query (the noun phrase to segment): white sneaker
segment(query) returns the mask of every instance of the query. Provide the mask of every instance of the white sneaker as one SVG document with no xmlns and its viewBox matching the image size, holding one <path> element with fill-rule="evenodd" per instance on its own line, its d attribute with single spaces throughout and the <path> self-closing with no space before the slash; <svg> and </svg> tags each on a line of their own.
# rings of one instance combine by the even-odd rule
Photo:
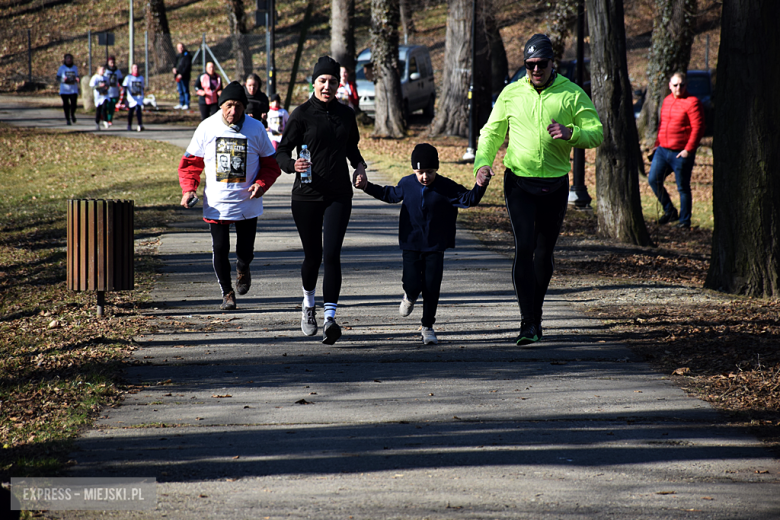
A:
<svg viewBox="0 0 780 520">
<path fill-rule="evenodd" d="M 109 127 L 109 123 L 107 121 L 103 121 L 103 125 L 105 129 L 108 129 Z"/>
<path fill-rule="evenodd" d="M 424 345 L 434 344 L 438 344 L 438 340 L 434 331 L 432 327 L 422 327 L 422 333 L 421 331 L 422 339 Z"/>
<path fill-rule="evenodd" d="M 181 109 L 182 109 L 182 105 L 181 104 L 177 104 L 177 105 L 173 107 L 174 110 Z"/>
<path fill-rule="evenodd" d="M 138 126 L 137 128 L 137 132 L 142 132 L 144 129 L 144 127 L 142 126 Z"/>
<path fill-rule="evenodd" d="M 408 300 L 406 294 L 404 294 L 399 307 L 399 312 L 400 316 L 405 317 L 409 316 L 412 313 L 415 303 L 416 302 Z"/>
<path fill-rule="evenodd" d="M 184 105 L 180 108 L 183 110 L 189 110 L 189 105 Z"/>
</svg>

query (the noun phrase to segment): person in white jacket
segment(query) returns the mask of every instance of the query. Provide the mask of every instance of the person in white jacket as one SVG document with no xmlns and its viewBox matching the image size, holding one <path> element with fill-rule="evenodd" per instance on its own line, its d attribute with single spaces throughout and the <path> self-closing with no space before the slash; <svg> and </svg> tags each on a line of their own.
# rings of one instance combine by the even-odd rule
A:
<svg viewBox="0 0 780 520">
<path fill-rule="evenodd" d="M 76 66 L 73 62 L 73 56 L 69 53 L 64 55 L 63 63 L 59 68 L 57 72 L 57 80 L 59 84 L 59 92 L 62 99 L 66 122 L 67 126 L 76 122 L 75 114 L 79 90 L 79 81 L 78 70 Z"/>
<path fill-rule="evenodd" d="M 142 114 L 144 91 L 144 77 L 139 74 L 138 65 L 134 63 L 131 67 L 131 71 L 130 75 L 126 76 L 122 84 L 125 88 L 127 99 L 127 105 L 129 110 L 128 115 L 128 121 L 127 130 L 132 131 L 132 122 L 134 111 L 137 115 L 137 131 L 140 132 L 144 129 L 142 122 Z"/>
<path fill-rule="evenodd" d="M 96 128 L 99 132 L 101 122 L 105 120 L 105 112 L 108 87 L 107 83 L 104 78 L 105 69 L 102 65 L 97 68 L 96 74 L 90 79 L 90 86 L 93 90 L 94 101 L 95 105 L 95 120 Z"/>
</svg>

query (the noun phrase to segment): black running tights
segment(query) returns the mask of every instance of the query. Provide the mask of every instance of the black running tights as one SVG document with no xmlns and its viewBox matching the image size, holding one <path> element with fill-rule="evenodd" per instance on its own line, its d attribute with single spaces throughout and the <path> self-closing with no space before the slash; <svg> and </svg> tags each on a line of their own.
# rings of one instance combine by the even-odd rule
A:
<svg viewBox="0 0 780 520">
<path fill-rule="evenodd" d="M 428 252 L 408 250 L 402 250 L 403 264 L 402 285 L 407 297 L 412 301 L 416 301 L 421 292 L 423 299 L 423 311 L 421 323 L 425 327 L 432 327 L 436 320 L 435 318 L 440 295 L 441 284 L 443 277 L 443 267 L 444 251 L 432 251 Z"/>
<path fill-rule="evenodd" d="M 224 295 L 232 290 L 231 266 L 229 261 L 230 241 L 229 236 L 230 224 L 219 224 L 209 223 L 212 239 L 213 261 L 214 270 Z M 254 246 L 257 224 L 257 217 L 250 219 L 233 222 L 236 232 L 236 244 L 237 270 L 246 271 L 254 257 Z"/>
<path fill-rule="evenodd" d="M 532 194 L 518 186 L 517 178 L 511 171 L 507 171 L 504 178 L 505 200 L 513 231 L 515 244 L 515 254 L 512 272 L 513 283 L 523 320 L 541 321 L 543 303 L 554 268 L 553 252 L 561 228 L 568 204 L 568 190 L 562 187 L 550 193 L 540 194 Z"/>
<path fill-rule="evenodd" d="M 63 104 L 63 108 L 66 120 L 70 121 L 75 119 L 75 114 L 77 106 L 78 94 L 60 94 Z"/>
<path fill-rule="evenodd" d="M 308 291 L 315 289 L 320 266 L 324 262 L 323 291 L 323 301 L 327 303 L 338 303 L 342 279 L 340 255 L 352 208 L 351 197 L 329 201 L 292 201 L 291 209 L 304 251 L 304 259 L 301 269 L 302 284 L 304 289 Z"/>
</svg>

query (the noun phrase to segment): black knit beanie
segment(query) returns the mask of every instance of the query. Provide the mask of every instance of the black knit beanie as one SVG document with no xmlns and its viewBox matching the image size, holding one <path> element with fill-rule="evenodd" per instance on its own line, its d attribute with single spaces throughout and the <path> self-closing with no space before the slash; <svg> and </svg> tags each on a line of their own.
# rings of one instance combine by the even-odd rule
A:
<svg viewBox="0 0 780 520">
<path fill-rule="evenodd" d="M 412 169 L 417 170 L 434 169 L 438 170 L 439 166 L 439 161 L 437 149 L 433 146 L 427 143 L 421 143 L 416 145 L 411 155 L 411 161 Z"/>
<path fill-rule="evenodd" d="M 524 49 L 524 60 L 535 58 L 546 59 L 553 59 L 554 55 L 551 40 L 546 35 L 540 34 L 535 34 L 526 42 Z"/>
<path fill-rule="evenodd" d="M 243 107 L 246 108 L 248 104 L 248 101 L 244 87 L 238 81 L 231 81 L 223 90 L 219 97 L 218 102 L 219 106 L 230 100 L 236 100 L 243 104 Z"/>
<path fill-rule="evenodd" d="M 312 78 L 313 81 L 320 76 L 326 74 L 331 75 L 338 79 L 340 75 L 340 65 L 332 58 L 328 56 L 321 56 L 314 67 Z"/>
</svg>

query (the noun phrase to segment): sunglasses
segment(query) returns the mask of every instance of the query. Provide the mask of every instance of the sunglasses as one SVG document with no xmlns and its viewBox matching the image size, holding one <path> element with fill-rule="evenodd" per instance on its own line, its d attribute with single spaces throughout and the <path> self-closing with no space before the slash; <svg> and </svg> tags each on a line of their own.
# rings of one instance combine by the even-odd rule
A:
<svg viewBox="0 0 780 520">
<path fill-rule="evenodd" d="M 532 62 L 525 61 L 525 66 L 527 70 L 533 70 L 536 68 L 542 70 L 547 68 L 550 61 L 549 59 L 543 59 L 538 61 Z"/>
</svg>

